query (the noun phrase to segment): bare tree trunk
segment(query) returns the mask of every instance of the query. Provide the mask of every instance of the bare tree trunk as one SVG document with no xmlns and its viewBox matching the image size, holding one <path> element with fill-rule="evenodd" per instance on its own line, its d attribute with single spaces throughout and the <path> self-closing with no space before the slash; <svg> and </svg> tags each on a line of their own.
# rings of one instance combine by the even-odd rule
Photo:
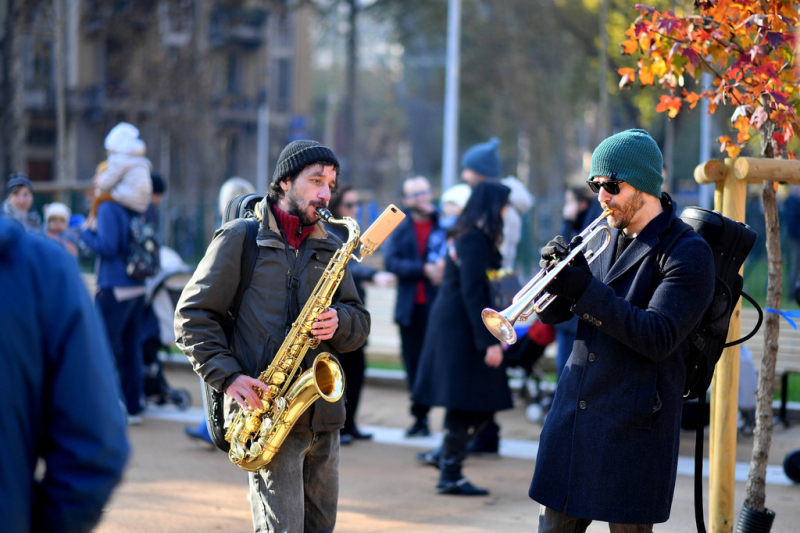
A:
<svg viewBox="0 0 800 533">
<path fill-rule="evenodd" d="M 24 32 L 27 27 L 27 9 L 24 0 L 11 1 L 6 22 L 5 34 L 7 43 L 5 57 L 7 73 L 6 78 L 6 88 L 7 106 L 3 114 L 3 140 L 5 147 L 5 168 L 7 173 L 16 172 L 26 172 L 25 141 L 25 117 L 24 78 L 22 54 Z"/>
<path fill-rule="evenodd" d="M 768 313 L 765 322 L 764 343 L 763 354 L 760 367 L 758 387 L 756 395 L 756 424 L 754 432 L 754 445 L 751 457 L 750 470 L 745 490 L 746 494 L 744 505 L 756 511 L 763 512 L 765 508 L 766 470 L 772 435 L 773 421 L 773 413 L 772 406 L 776 360 L 778 347 L 779 323 L 780 317 L 776 314 Z M 780 244 L 780 226 L 776 202 L 775 182 L 767 181 L 764 185 L 762 196 L 764 204 L 767 239 L 766 244 L 768 260 L 768 280 L 766 306 L 780 310 L 782 295 L 782 260 Z M 768 158 L 775 157 L 772 135 L 775 126 L 771 121 L 767 121 L 761 130 L 762 148 L 762 156 Z"/>
<path fill-rule="evenodd" d="M 348 0 L 349 10 L 349 31 L 347 43 L 346 91 L 345 108 L 345 141 L 348 172 L 350 174 L 349 181 L 357 186 L 360 185 L 356 161 L 357 157 L 357 136 L 356 113 L 357 91 L 357 28 L 358 8 L 356 0 Z"/>
<path fill-rule="evenodd" d="M 67 165 L 66 152 L 66 128 L 65 77 L 65 52 L 64 48 L 65 22 L 63 0 L 53 0 L 54 10 L 54 40 L 55 70 L 54 74 L 55 84 L 56 128 L 56 151 L 55 174 L 57 182 L 62 182 L 66 180 L 66 169 Z"/>
</svg>

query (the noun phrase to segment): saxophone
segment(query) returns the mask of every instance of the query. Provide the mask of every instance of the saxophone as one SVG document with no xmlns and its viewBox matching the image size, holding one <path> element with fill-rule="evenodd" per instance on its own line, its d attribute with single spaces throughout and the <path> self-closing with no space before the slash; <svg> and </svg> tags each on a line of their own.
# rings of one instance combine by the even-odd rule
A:
<svg viewBox="0 0 800 533">
<path fill-rule="evenodd" d="M 270 365 L 257 377 L 265 386 L 256 389 L 264 408 L 241 410 L 228 428 L 225 438 L 230 444 L 229 459 L 242 469 L 253 472 L 260 470 L 270 462 L 302 413 L 319 397 L 331 403 L 339 400 L 344 390 L 344 376 L 340 363 L 328 352 L 318 354 L 310 368 L 294 380 L 307 350 L 317 348 L 321 341 L 312 334 L 312 325 L 320 314 L 328 308 L 344 275 L 345 267 L 359 243 L 360 229 L 357 223 L 348 216 L 337 220 L 326 208 L 317 208 L 318 216 L 329 223 L 346 226 L 349 232 L 348 239 L 335 253 Z M 384 239 L 405 216 L 393 206 L 389 206 L 385 212 L 367 232 L 361 250 L 362 256 L 370 256 Z M 394 213 L 391 230 L 386 231 L 387 223 L 382 225 L 384 234 L 379 242 L 367 238 L 367 234 L 375 235 L 373 228 L 390 212 Z"/>
</svg>

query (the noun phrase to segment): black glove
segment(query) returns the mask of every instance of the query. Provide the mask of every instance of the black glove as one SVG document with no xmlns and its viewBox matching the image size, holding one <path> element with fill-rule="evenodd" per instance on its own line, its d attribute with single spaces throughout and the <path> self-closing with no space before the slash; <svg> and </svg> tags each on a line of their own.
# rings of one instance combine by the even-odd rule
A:
<svg viewBox="0 0 800 533">
<path fill-rule="evenodd" d="M 546 291 L 557 296 L 563 296 L 575 300 L 579 299 L 587 287 L 593 277 L 587 261 L 583 253 L 579 253 L 575 257 L 545 288 Z"/>
<path fill-rule="evenodd" d="M 562 236 L 558 235 L 552 240 L 542 249 L 541 255 L 540 268 L 546 268 L 554 259 L 562 259 L 569 254 L 569 246 Z"/>
</svg>

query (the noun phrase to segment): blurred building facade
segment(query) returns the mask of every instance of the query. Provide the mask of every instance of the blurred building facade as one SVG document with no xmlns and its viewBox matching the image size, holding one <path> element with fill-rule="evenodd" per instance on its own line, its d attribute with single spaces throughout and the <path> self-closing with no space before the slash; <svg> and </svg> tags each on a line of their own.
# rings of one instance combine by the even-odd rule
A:
<svg viewBox="0 0 800 533">
<path fill-rule="evenodd" d="M 83 191 L 89 188 L 96 165 L 105 159 L 104 136 L 117 122 L 128 121 L 139 128 L 154 170 L 164 176 L 169 185 L 166 209 L 162 207 L 167 240 L 189 259 L 202 252 L 216 222 L 215 203 L 220 184 L 231 175 L 239 175 L 261 187 L 268 183 L 269 167 L 287 141 L 305 136 L 312 105 L 311 12 L 284 0 L 0 0 L 0 39 L 3 67 L 2 71 L 4 136 L 3 171 L 26 171 L 34 182 L 37 196 L 45 200 L 56 199 L 70 203 L 76 212 L 82 212 Z M 59 150 L 59 111 L 64 121 L 63 149 Z M 57 72 L 62 72 L 63 86 L 57 83 Z M 59 167 L 59 152 L 64 155 L 63 167 Z"/>
</svg>

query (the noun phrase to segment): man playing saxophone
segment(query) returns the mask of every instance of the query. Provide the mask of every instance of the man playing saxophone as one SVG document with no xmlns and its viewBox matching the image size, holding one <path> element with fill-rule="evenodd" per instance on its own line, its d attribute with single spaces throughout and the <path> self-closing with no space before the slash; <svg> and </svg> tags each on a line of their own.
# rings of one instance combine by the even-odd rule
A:
<svg viewBox="0 0 800 533">
<path fill-rule="evenodd" d="M 225 392 L 226 424 L 234 420 L 240 409 L 262 409 L 260 393 L 266 386 L 255 377 L 268 367 L 341 243 L 338 238 L 326 232 L 315 209 L 326 207 L 337 185 L 339 166 L 334 152 L 315 141 L 290 142 L 280 154 L 267 197 L 257 205 L 259 254 L 249 287 L 244 292 L 229 345 L 222 324 L 230 309 L 241 278 L 241 258 L 246 231 L 243 219 L 231 221 L 218 230 L 179 302 L 175 322 L 177 344 L 191 360 L 194 370 L 214 389 Z M 317 401 L 301 414 L 273 459 L 263 469 L 249 473 L 250 497 L 254 531 L 332 531 L 335 525 L 338 493 L 339 432 L 346 417 L 342 398 L 334 402 Z M 354 351 L 365 342 L 370 326 L 370 317 L 359 298 L 349 268 L 345 272 L 328 309 L 318 315 L 311 332 L 321 343 L 304 356 L 298 374 L 309 368 L 318 352 L 344 353 Z"/>
</svg>

